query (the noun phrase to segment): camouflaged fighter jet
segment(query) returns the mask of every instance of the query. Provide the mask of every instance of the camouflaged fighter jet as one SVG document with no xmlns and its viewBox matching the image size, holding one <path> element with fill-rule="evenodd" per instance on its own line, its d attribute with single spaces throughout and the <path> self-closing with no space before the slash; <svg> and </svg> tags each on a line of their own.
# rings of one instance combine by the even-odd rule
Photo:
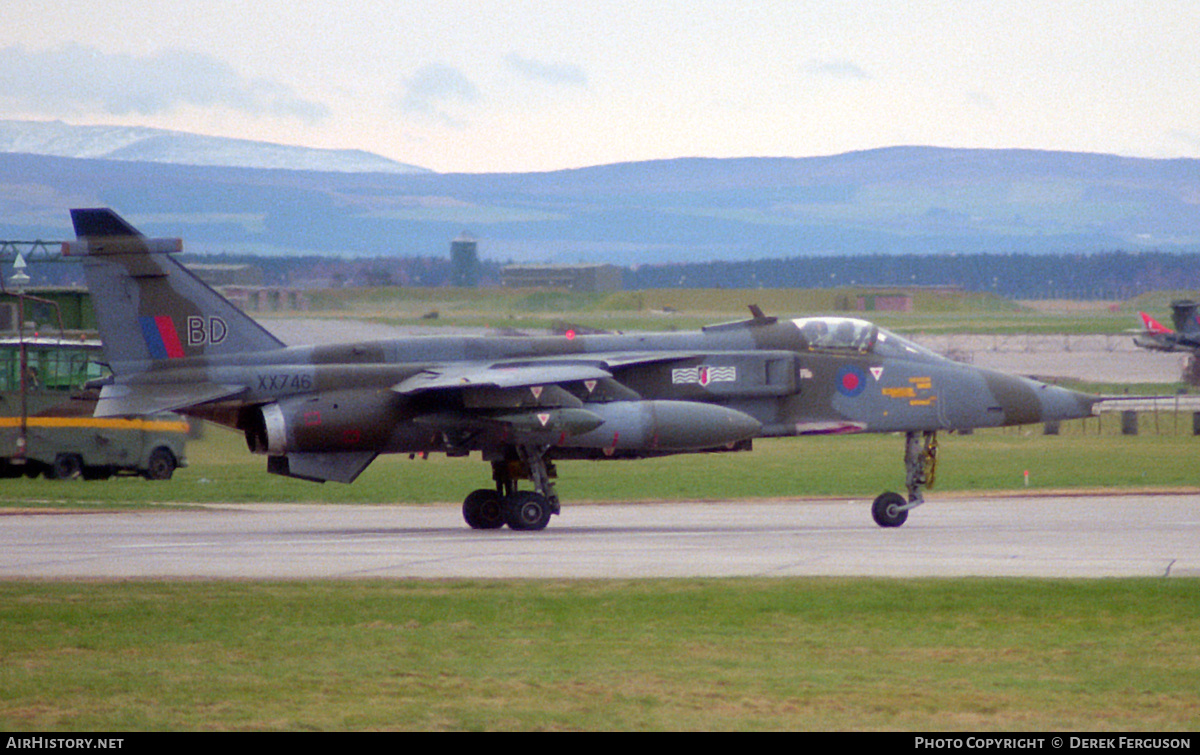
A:
<svg viewBox="0 0 1200 755">
<path fill-rule="evenodd" d="M 1138 312 L 1143 326 L 1141 330 L 1134 331 L 1134 343 L 1139 347 L 1155 351 L 1200 353 L 1200 316 L 1198 316 L 1199 303 L 1189 300 L 1171 301 L 1173 329 L 1162 324 L 1146 313 Z"/>
<path fill-rule="evenodd" d="M 955 363 L 867 321 L 838 317 L 776 319 L 751 306 L 752 318 L 685 333 L 535 337 L 423 337 L 329 346 L 286 346 L 168 256 L 182 249 L 179 239 L 147 239 L 109 209 L 71 210 L 78 239 L 63 250 L 83 259 L 113 380 L 102 388 L 96 416 L 140 415 L 173 410 L 242 430 L 251 451 L 267 455 L 268 472 L 310 480 L 351 482 L 381 453 L 466 455 L 478 451 L 492 466 L 495 488 L 470 492 L 462 506 L 470 527 L 541 530 L 560 509 L 552 481 L 556 459 L 637 459 L 664 454 L 749 449 L 754 438 L 868 432 L 904 433 L 908 497 L 887 491 L 876 499 L 871 511 L 880 526 L 901 526 L 934 477 L 937 432 L 1054 421 L 1088 416 L 1099 399 L 1034 381 Z M 533 490 L 518 490 L 521 480 L 531 481 Z"/>
</svg>

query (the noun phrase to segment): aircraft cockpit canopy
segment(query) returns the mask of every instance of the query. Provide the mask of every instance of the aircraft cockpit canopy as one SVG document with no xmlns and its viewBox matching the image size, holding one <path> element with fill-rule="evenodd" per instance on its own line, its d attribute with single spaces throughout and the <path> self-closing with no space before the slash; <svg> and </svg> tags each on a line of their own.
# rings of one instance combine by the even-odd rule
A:
<svg viewBox="0 0 1200 755">
<path fill-rule="evenodd" d="M 845 353 L 876 354 L 881 356 L 905 358 L 926 357 L 938 357 L 935 353 L 909 340 L 867 321 L 854 318 L 834 317 L 795 318 L 792 322 L 800 332 L 805 345 L 809 350 Z"/>
<path fill-rule="evenodd" d="M 792 320 L 800 332 L 807 348 L 811 350 L 868 353 L 878 337 L 879 329 L 872 323 L 858 319 L 834 317 L 815 317 Z"/>
</svg>

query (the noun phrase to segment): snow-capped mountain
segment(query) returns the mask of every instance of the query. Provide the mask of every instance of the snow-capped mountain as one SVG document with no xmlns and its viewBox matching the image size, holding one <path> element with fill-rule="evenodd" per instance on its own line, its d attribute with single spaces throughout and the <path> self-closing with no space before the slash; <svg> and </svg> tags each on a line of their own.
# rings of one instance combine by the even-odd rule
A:
<svg viewBox="0 0 1200 755">
<path fill-rule="evenodd" d="M 240 139 L 205 136 L 169 130 L 130 126 L 76 126 L 57 121 L 0 120 L 0 152 L 33 154 L 61 157 L 166 163 L 189 165 L 320 171 L 353 173 L 376 172 L 399 174 L 430 173 L 427 169 L 394 161 L 365 151 L 308 148 Z"/>
</svg>

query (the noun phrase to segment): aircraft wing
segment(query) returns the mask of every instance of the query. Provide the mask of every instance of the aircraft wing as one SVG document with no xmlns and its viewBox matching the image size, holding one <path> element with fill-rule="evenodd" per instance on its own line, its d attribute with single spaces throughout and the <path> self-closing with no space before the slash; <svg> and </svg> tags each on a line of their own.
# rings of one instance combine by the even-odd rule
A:
<svg viewBox="0 0 1200 755">
<path fill-rule="evenodd" d="M 543 364 L 539 363 L 515 365 L 495 364 L 451 364 L 429 368 L 408 378 L 393 386 L 392 390 L 401 394 L 412 394 L 425 391 L 482 387 L 514 388 L 612 378 L 611 372 L 589 364 Z"/>
<path fill-rule="evenodd" d="M 164 411 L 173 411 L 237 395 L 245 391 L 245 386 L 210 383 L 190 383 L 186 384 L 165 384 L 107 385 L 103 387 L 94 413 L 94 417 L 108 417 L 151 414 Z"/>
<path fill-rule="evenodd" d="M 613 369 L 642 364 L 669 362 L 700 356 L 691 352 L 668 352 L 656 353 L 634 352 L 582 354 L 573 358 L 560 357 L 484 363 L 453 363 L 432 366 L 392 386 L 392 390 L 401 394 L 413 394 L 431 390 L 462 389 L 480 387 L 493 387 L 502 389 L 528 387 L 596 380 L 611 379 Z"/>
<path fill-rule="evenodd" d="M 614 377 L 614 370 L 632 365 L 667 362 L 695 356 L 690 353 L 649 354 L 632 352 L 626 353 L 595 353 L 535 359 L 432 365 L 392 386 L 392 390 L 405 396 L 438 391 L 454 391 L 461 395 L 461 407 L 434 411 L 414 418 L 414 422 L 449 432 L 469 432 L 502 425 L 511 436 L 552 444 L 566 436 L 583 437 L 605 423 L 615 428 L 611 441 L 614 445 L 618 437 L 637 438 L 643 417 L 614 416 L 612 412 L 632 412 L 631 405 L 651 415 L 669 415 L 673 408 L 660 402 L 642 402 L 641 396 Z M 601 409 L 591 402 L 599 400 L 624 402 Z M 676 424 L 696 418 L 672 418 Z M 705 409 L 692 407 L 696 413 Z"/>
<path fill-rule="evenodd" d="M 413 402 L 426 411 L 412 418 L 415 424 L 441 433 L 448 438 L 464 438 L 487 432 L 510 443 L 548 447 L 558 445 L 610 454 L 619 452 L 633 457 L 654 454 L 732 447 L 762 430 L 760 421 L 738 410 L 700 401 L 646 399 L 621 381 L 621 370 L 642 365 L 666 364 L 704 356 L 693 352 L 646 353 L 639 352 L 577 354 L 519 360 L 431 365 L 394 385 L 391 390 L 404 395 L 444 392 L 456 393 L 454 401 Z"/>
</svg>

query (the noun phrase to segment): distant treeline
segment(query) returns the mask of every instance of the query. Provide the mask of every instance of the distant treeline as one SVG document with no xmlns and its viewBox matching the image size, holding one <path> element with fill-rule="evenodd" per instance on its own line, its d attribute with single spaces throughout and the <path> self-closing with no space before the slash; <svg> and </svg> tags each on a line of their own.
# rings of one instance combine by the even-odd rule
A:
<svg viewBox="0 0 1200 755">
<path fill-rule="evenodd" d="M 1150 252 L 1130 253 L 1120 251 L 1079 255 L 981 254 L 811 257 L 635 267 L 624 274 L 627 289 L 671 288 L 819 288 L 849 286 L 955 286 L 967 291 L 990 292 L 1009 298 L 1127 299 L 1148 291 L 1200 288 L 1200 255 Z"/>
<path fill-rule="evenodd" d="M 856 286 L 910 287 L 915 286 L 953 286 L 967 291 L 988 292 L 1014 299 L 1062 298 L 1079 299 L 1127 299 L 1149 291 L 1200 288 L 1200 254 L 1132 253 L 1118 251 L 1077 255 L 973 254 L 800 257 L 732 262 L 715 261 L 680 264 L 644 265 L 623 269 L 625 289 L 682 288 L 821 288 Z M 307 288 L 367 286 L 436 287 L 450 285 L 452 269 L 449 257 L 390 257 L 354 258 L 223 255 L 182 255 L 183 262 L 211 264 L 248 264 L 260 268 L 263 284 Z M 82 271 L 74 264 L 41 264 L 31 268 L 37 285 L 83 285 Z M 480 260 L 478 280 L 483 287 L 499 285 L 505 262 Z"/>
<path fill-rule="evenodd" d="M 822 288 L 853 286 L 954 286 L 967 291 L 988 292 L 1009 298 L 1127 299 L 1149 291 L 1199 288 L 1200 284 L 1200 255 L 1151 252 L 1131 253 L 1119 251 L 1081 255 L 974 254 L 799 257 L 738 262 L 715 261 L 680 264 L 648 265 L 623 268 L 623 282 L 627 290 L 662 288 Z M 347 260 L 258 258 L 265 277 L 279 284 L 306 286 L 317 280 L 328 286 L 368 285 L 433 286 L 449 285 L 451 270 L 449 258 L 380 258 Z M 482 286 L 499 285 L 504 263 L 482 260 L 478 278 Z"/>
</svg>

